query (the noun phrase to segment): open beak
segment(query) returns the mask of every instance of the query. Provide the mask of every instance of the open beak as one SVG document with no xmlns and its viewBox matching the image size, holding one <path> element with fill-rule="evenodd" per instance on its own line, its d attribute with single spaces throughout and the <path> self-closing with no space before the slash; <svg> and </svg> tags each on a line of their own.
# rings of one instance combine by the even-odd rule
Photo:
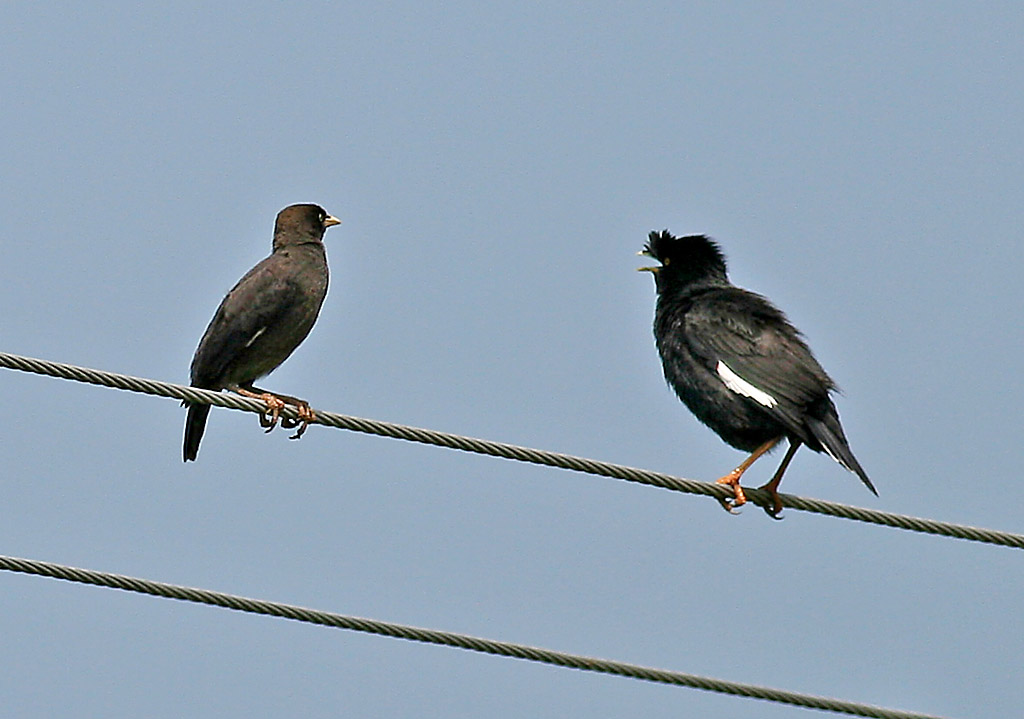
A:
<svg viewBox="0 0 1024 719">
<path fill-rule="evenodd" d="M 661 269 L 660 266 L 651 266 L 645 267 L 637 268 L 637 271 L 646 272 L 657 273 Z M 649 257 L 653 258 L 652 254 L 646 249 L 636 252 L 637 256 L 642 256 Z"/>
</svg>

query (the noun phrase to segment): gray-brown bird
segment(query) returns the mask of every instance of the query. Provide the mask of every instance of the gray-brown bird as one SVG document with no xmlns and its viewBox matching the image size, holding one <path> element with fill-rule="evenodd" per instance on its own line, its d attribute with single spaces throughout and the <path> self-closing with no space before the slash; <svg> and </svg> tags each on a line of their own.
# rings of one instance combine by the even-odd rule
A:
<svg viewBox="0 0 1024 719">
<path fill-rule="evenodd" d="M 250 270 L 223 299 L 201 340 L 191 363 L 191 386 L 214 390 L 228 389 L 243 395 L 265 400 L 268 413 L 260 416 L 260 423 L 270 431 L 276 425 L 280 411 L 287 403 L 297 407 L 299 420 L 280 420 L 284 427 L 300 426 L 293 438 L 299 438 L 315 416 L 306 401 L 255 388 L 252 382 L 267 375 L 285 361 L 310 332 L 317 318 L 328 288 L 328 269 L 323 237 L 325 230 L 341 222 L 316 204 L 297 204 L 285 208 L 278 214 L 275 225 L 272 254 Z M 189 404 L 185 427 L 183 451 L 184 461 L 196 460 L 211 405 Z"/>
</svg>

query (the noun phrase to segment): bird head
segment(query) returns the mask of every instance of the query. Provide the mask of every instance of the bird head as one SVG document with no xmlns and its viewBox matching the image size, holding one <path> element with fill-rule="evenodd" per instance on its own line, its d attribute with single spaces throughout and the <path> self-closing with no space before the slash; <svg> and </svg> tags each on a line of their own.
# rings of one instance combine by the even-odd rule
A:
<svg viewBox="0 0 1024 719">
<path fill-rule="evenodd" d="M 338 219 L 332 216 L 317 204 L 296 204 L 285 208 L 278 213 L 275 224 L 274 239 L 273 246 L 275 250 L 280 247 L 321 241 L 327 228 L 340 223 Z"/>
<path fill-rule="evenodd" d="M 704 282 L 716 283 L 727 282 L 726 263 L 724 256 L 716 243 L 705 235 L 694 235 L 675 237 L 667 229 L 660 232 L 652 231 L 649 235 L 649 239 L 643 250 L 637 254 L 650 257 L 658 261 L 660 265 L 638 268 L 638 271 L 647 271 L 654 275 L 659 294 L 667 289 L 687 287 L 695 283 Z"/>
</svg>

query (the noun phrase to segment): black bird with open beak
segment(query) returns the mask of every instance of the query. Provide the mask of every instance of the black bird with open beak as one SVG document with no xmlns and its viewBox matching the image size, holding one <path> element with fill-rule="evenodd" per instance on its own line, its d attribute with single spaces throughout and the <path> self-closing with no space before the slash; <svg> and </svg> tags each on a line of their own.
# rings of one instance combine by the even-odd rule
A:
<svg viewBox="0 0 1024 719">
<path fill-rule="evenodd" d="M 297 408 L 299 421 L 281 419 L 282 427 L 300 427 L 292 438 L 299 438 L 315 416 L 306 401 L 255 388 L 252 382 L 267 375 L 285 361 L 311 331 L 327 293 L 328 269 L 323 239 L 326 229 L 341 222 L 316 204 L 297 204 L 285 208 L 277 215 L 271 255 L 252 268 L 223 299 L 200 342 L 191 364 L 191 386 L 214 390 L 228 389 L 267 402 L 267 413 L 260 416 L 260 423 L 270 431 L 277 423 L 281 409 L 290 404 Z M 209 405 L 190 404 L 185 426 L 183 456 L 185 462 L 196 459 L 210 409 Z"/>
<path fill-rule="evenodd" d="M 725 259 L 717 244 L 702 234 L 675 238 L 667 231 L 649 233 L 649 241 L 641 253 L 659 261 L 659 266 L 639 268 L 654 274 L 658 296 L 653 330 L 667 382 L 695 416 L 729 444 L 752 454 L 732 471 L 716 481 L 732 486 L 735 498 L 721 502 L 729 512 L 747 501 L 739 479 L 752 463 L 786 438 L 790 445 L 774 477 L 762 487 L 772 495 L 772 507 L 765 510 L 776 519 L 783 508 L 777 490 L 786 469 L 799 446 L 804 445 L 817 452 L 825 452 L 846 469 L 856 474 L 873 493 L 878 493 L 850 449 L 829 393 L 837 388 L 788 318 L 765 297 L 732 285 L 728 279 Z"/>
</svg>

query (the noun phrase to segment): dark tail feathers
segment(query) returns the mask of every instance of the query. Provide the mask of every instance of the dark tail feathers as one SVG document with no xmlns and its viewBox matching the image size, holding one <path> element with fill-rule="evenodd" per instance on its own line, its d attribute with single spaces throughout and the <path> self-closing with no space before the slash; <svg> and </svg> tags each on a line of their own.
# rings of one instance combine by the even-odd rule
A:
<svg viewBox="0 0 1024 719">
<path fill-rule="evenodd" d="M 197 456 L 200 444 L 205 428 L 210 410 L 210 405 L 194 405 L 189 405 L 184 434 L 183 455 L 184 461 L 195 460 Z"/>
<path fill-rule="evenodd" d="M 878 497 L 878 492 L 853 454 L 847 441 L 834 406 L 831 406 L 821 419 L 811 417 L 807 417 L 807 424 L 813 435 L 820 443 L 825 451 L 841 465 L 849 471 L 855 473 L 868 488 L 873 493 Z"/>
</svg>

